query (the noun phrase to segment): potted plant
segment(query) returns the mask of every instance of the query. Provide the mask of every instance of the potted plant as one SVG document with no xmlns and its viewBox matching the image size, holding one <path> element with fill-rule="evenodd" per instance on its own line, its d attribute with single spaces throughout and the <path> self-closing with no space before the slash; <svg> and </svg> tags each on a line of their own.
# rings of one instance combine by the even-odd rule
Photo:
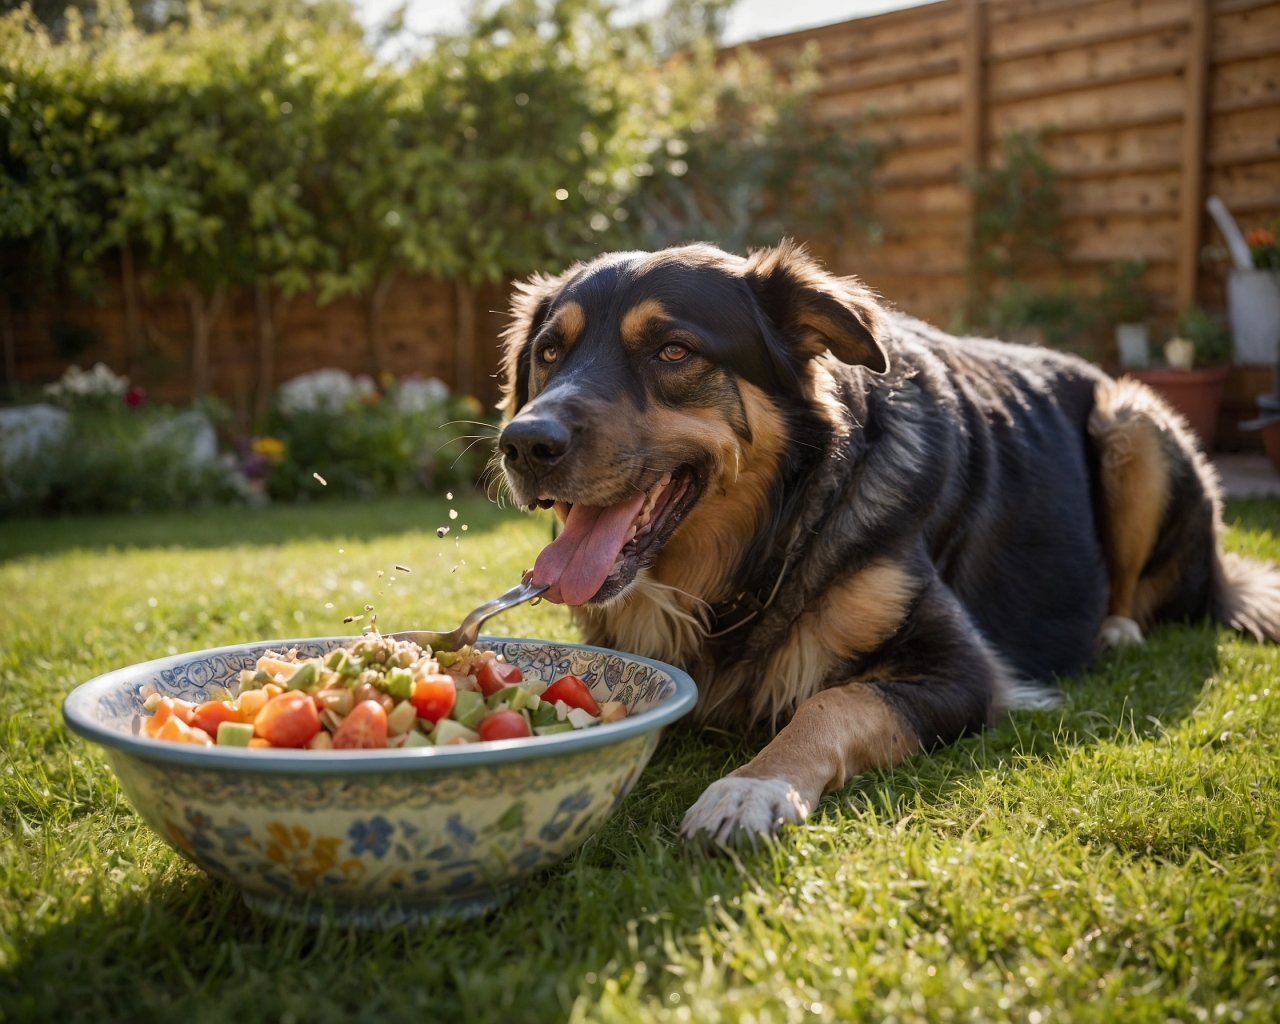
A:
<svg viewBox="0 0 1280 1024">
<path fill-rule="evenodd" d="M 1132 371 L 1131 375 L 1147 384 L 1160 393 L 1173 408 L 1184 416 L 1201 440 L 1205 451 L 1212 451 L 1230 354 L 1230 338 L 1223 317 L 1209 313 L 1194 304 L 1180 316 L 1175 334 L 1164 345 L 1165 366 Z"/>
<path fill-rule="evenodd" d="M 1140 280 L 1147 268 L 1146 259 L 1119 260 L 1103 274 L 1099 305 L 1113 323 L 1118 362 L 1123 369 L 1142 369 L 1150 366 L 1149 331 L 1147 321 L 1150 305 L 1149 295 L 1140 285 Z"/>
</svg>

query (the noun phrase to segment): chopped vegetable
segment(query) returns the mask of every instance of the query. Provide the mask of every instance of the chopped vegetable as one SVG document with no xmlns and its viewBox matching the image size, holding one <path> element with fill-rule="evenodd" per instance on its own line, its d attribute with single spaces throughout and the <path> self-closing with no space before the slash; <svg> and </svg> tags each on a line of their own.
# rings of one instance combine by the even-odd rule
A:
<svg viewBox="0 0 1280 1024">
<path fill-rule="evenodd" d="M 482 721 L 479 728 L 479 736 L 482 741 L 489 741 L 527 737 L 531 735 L 531 729 L 525 717 L 516 711 L 503 709 L 491 712 Z"/>
<path fill-rule="evenodd" d="M 151 693 L 143 706 L 153 714 L 141 721 L 140 734 L 150 738 L 204 745 L 236 746 L 254 749 L 277 747 L 312 750 L 409 748 L 550 735 L 621 720 L 627 708 L 618 701 L 597 705 L 583 679 L 564 675 L 549 687 L 537 678 L 525 680 L 520 669 L 490 652 L 463 647 L 456 651 L 434 653 L 413 643 L 381 636 L 375 629 L 318 658 L 299 657 L 297 649 L 265 652 L 252 667 L 238 672 L 238 697 L 219 685 L 208 692 L 222 696 L 199 705 Z"/>
<path fill-rule="evenodd" d="M 239 722 L 228 720 L 219 723 L 216 734 L 216 743 L 220 746 L 228 746 L 247 747 L 254 736 L 254 725 L 249 722 Z"/>
<path fill-rule="evenodd" d="M 572 708 L 580 708 L 592 716 L 599 716 L 600 708 L 582 679 L 572 675 L 566 675 L 555 681 L 542 695 L 542 699 L 554 703 L 560 699 Z"/>
<path fill-rule="evenodd" d="M 307 693 L 295 690 L 283 693 L 271 699 L 254 719 L 255 735 L 278 747 L 297 748 L 303 747 L 321 728 L 319 716 L 313 701 Z"/>
<path fill-rule="evenodd" d="M 356 705 L 332 736 L 334 749 L 378 749 L 386 747 L 388 729 L 386 713 L 380 703 L 372 700 L 366 700 Z"/>
</svg>

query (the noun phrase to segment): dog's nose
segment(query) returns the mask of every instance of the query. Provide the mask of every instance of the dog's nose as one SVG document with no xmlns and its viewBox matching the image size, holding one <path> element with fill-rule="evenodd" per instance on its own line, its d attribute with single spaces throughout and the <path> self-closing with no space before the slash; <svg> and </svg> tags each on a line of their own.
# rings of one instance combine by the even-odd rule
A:
<svg viewBox="0 0 1280 1024">
<path fill-rule="evenodd" d="M 568 450 L 571 443 L 571 433 L 565 425 L 556 419 L 544 417 L 525 419 L 517 418 L 510 422 L 500 436 L 499 443 L 507 462 L 514 466 L 523 462 L 526 467 L 536 472 L 550 469 Z"/>
</svg>

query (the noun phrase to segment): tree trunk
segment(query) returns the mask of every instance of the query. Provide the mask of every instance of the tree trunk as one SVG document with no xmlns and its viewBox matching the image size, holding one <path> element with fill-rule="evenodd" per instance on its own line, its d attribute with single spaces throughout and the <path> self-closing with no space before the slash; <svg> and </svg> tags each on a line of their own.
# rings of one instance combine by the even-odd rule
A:
<svg viewBox="0 0 1280 1024">
<path fill-rule="evenodd" d="M 271 285 L 265 278 L 258 278 L 255 285 L 255 316 L 258 339 L 258 364 L 253 415 L 259 419 L 268 412 L 275 382 L 276 353 L 279 339 L 291 299 L 281 293 L 273 304 L 271 297 Z"/>
<path fill-rule="evenodd" d="M 475 337 L 475 299 L 473 287 L 465 279 L 459 279 L 455 286 L 456 331 L 455 338 L 455 393 L 465 395 L 472 394 L 475 387 L 474 375 Z"/>
<path fill-rule="evenodd" d="M 142 335 L 137 294 L 137 282 L 130 242 L 126 239 L 121 248 L 120 253 L 123 297 L 125 310 L 126 332 L 126 365 L 129 372 L 133 373 L 142 352 Z"/>
<path fill-rule="evenodd" d="M 2 340 L 6 380 L 11 396 L 16 400 L 18 396 L 18 383 L 16 365 L 16 352 L 10 304 L 6 298 L 0 308 L 0 340 Z"/>
<path fill-rule="evenodd" d="M 200 399 L 207 395 L 209 388 L 210 339 L 213 326 L 221 310 L 227 289 L 220 283 L 214 289 L 207 302 L 201 289 L 193 285 L 187 285 L 184 289 L 188 304 L 192 330 L 192 382 L 193 398 Z"/>
<path fill-rule="evenodd" d="M 397 273 L 392 271 L 379 278 L 370 294 L 368 317 L 368 327 L 373 364 L 376 378 L 381 382 L 381 377 L 388 369 L 381 327 L 381 316 L 383 308 L 397 279 Z"/>
</svg>

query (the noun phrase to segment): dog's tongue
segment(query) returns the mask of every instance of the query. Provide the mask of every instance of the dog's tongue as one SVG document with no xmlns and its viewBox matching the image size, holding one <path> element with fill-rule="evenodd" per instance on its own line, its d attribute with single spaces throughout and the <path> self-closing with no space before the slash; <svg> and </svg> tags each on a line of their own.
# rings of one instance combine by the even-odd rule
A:
<svg viewBox="0 0 1280 1024">
<path fill-rule="evenodd" d="M 572 505 L 563 532 L 539 554 L 534 567 L 533 582 L 538 585 L 547 584 L 551 587 L 544 596 L 549 601 L 571 605 L 583 604 L 596 594 L 605 581 L 626 541 L 629 528 L 645 501 L 645 492 L 637 492 L 634 496 L 609 507 L 593 507 L 577 504 Z"/>
</svg>

